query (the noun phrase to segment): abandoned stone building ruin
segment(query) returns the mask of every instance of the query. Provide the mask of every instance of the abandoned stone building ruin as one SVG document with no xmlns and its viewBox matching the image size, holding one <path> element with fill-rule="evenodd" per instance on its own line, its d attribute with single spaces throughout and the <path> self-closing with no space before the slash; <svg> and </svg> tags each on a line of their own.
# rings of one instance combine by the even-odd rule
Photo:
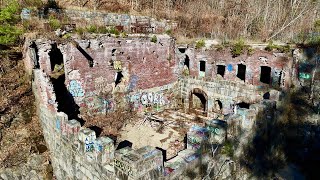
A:
<svg viewBox="0 0 320 180">
<path fill-rule="evenodd" d="M 33 89 L 36 97 L 38 110 L 46 141 L 50 150 L 54 173 L 57 179 L 175 179 L 188 170 L 198 167 L 201 157 L 211 157 L 211 148 L 223 143 L 228 135 L 236 135 L 240 130 L 245 132 L 264 122 L 257 117 L 271 118 L 277 101 L 281 98 L 281 91 L 289 88 L 296 75 L 293 58 L 281 53 L 274 53 L 256 49 L 252 55 L 241 55 L 234 58 L 228 51 L 218 51 L 214 49 L 197 49 L 192 45 L 177 44 L 173 38 L 167 35 L 156 34 L 156 43 L 150 40 L 152 36 L 131 34 L 126 38 L 101 35 L 86 39 L 75 39 L 71 41 L 59 42 L 43 39 L 27 40 L 25 47 L 25 65 L 28 72 L 33 75 Z M 91 117 L 110 113 L 125 106 L 138 114 L 138 121 L 125 126 L 120 137 L 99 136 L 95 129 L 85 126 L 81 114 L 85 114 Z M 131 146 L 120 147 L 121 141 L 132 142 Z M 151 130 L 164 125 L 163 133 Z M 144 126 L 149 123 L 151 127 Z"/>
</svg>

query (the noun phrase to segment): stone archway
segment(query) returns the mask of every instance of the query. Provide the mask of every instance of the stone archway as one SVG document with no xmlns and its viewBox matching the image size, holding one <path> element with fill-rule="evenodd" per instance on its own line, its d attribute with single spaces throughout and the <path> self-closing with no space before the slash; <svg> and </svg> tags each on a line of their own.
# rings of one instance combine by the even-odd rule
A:
<svg viewBox="0 0 320 180">
<path fill-rule="evenodd" d="M 190 113 L 194 113 L 199 115 L 206 116 L 207 118 L 208 112 L 208 97 L 206 93 L 201 89 L 197 88 L 196 88 L 192 90 L 189 95 L 189 111 Z"/>
</svg>

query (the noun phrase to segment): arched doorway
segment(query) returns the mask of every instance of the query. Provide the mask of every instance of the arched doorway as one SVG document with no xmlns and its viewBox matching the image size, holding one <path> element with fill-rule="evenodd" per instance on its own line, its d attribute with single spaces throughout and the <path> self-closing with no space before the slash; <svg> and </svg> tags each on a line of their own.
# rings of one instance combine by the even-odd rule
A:
<svg viewBox="0 0 320 180">
<path fill-rule="evenodd" d="M 189 112 L 204 116 L 207 116 L 208 107 L 207 106 L 208 102 L 208 98 L 206 93 L 202 90 L 198 88 L 196 88 L 192 90 L 189 95 Z"/>
</svg>

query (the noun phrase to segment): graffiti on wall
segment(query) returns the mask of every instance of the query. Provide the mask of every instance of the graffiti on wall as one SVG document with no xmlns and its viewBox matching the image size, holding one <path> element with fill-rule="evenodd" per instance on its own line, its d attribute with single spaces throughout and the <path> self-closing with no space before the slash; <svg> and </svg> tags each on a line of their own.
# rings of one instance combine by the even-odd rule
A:
<svg viewBox="0 0 320 180">
<path fill-rule="evenodd" d="M 89 115 L 91 115 L 99 113 L 103 113 L 112 112 L 114 109 L 114 104 L 113 100 L 108 100 L 95 96 L 91 96 L 93 97 L 88 97 L 84 98 L 83 102 L 80 106 L 83 108 L 86 108 Z"/>
<path fill-rule="evenodd" d="M 188 133 L 187 134 L 187 149 L 192 149 L 197 151 L 201 151 L 205 149 L 202 148 L 206 141 L 208 137 L 208 130 L 205 128 L 197 126 L 192 126 Z"/>
<path fill-rule="evenodd" d="M 102 77 L 99 77 L 94 80 L 95 93 L 93 94 L 98 94 L 102 92 L 111 92 L 113 89 L 113 85 L 110 83 L 108 83 L 107 79 L 106 79 Z"/>
<path fill-rule="evenodd" d="M 133 172 L 131 167 L 127 164 L 123 162 L 116 159 L 114 159 L 114 165 L 115 167 L 120 169 L 130 176 L 133 176 Z"/>
<path fill-rule="evenodd" d="M 94 142 L 93 141 L 89 141 L 89 138 L 86 138 L 85 141 L 85 152 L 92 152 L 94 149 Z"/>
<path fill-rule="evenodd" d="M 136 75 L 132 75 L 130 78 L 129 84 L 128 87 L 128 91 L 129 91 L 133 90 L 136 86 L 138 81 L 138 76 Z"/>
<path fill-rule="evenodd" d="M 113 62 L 114 69 L 117 70 L 121 70 L 122 69 L 122 65 L 121 61 L 117 60 Z"/>
<path fill-rule="evenodd" d="M 69 91 L 73 97 L 82 97 L 86 94 L 85 93 L 84 89 L 83 89 L 80 81 L 76 80 L 71 80 L 69 83 Z"/>
<path fill-rule="evenodd" d="M 143 92 L 130 96 L 129 98 L 129 102 L 130 102 L 133 109 L 138 110 L 138 112 L 147 111 L 151 111 L 155 110 L 156 111 L 160 111 L 161 107 L 168 105 L 170 103 L 168 99 L 161 92 L 157 93 L 151 92 Z"/>
<path fill-rule="evenodd" d="M 279 86 L 279 83 L 281 79 L 280 80 L 282 72 L 283 71 L 276 69 L 274 69 L 272 80 L 272 86 L 276 87 Z"/>
</svg>

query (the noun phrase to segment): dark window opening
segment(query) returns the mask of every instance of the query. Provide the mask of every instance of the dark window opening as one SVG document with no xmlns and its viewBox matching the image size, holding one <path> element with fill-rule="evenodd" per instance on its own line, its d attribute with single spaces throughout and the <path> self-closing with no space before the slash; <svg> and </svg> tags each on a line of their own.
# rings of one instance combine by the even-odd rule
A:
<svg viewBox="0 0 320 180">
<path fill-rule="evenodd" d="M 263 95 L 263 99 L 270 99 L 270 94 L 271 93 L 267 92 Z"/>
<path fill-rule="evenodd" d="M 242 80 L 245 81 L 246 69 L 246 65 L 240 64 L 238 64 L 238 66 L 237 77 Z"/>
<path fill-rule="evenodd" d="M 225 71 L 226 66 L 222 65 L 217 65 L 217 74 L 219 74 L 223 77 L 224 77 Z"/>
<path fill-rule="evenodd" d="M 112 49 L 112 56 L 115 56 L 116 50 L 117 49 Z"/>
<path fill-rule="evenodd" d="M 239 106 L 237 107 L 249 109 L 250 104 L 243 102 L 236 104 Z"/>
<path fill-rule="evenodd" d="M 282 75 L 282 70 L 279 75 L 278 84 L 279 87 L 281 87 L 281 83 Z"/>
<path fill-rule="evenodd" d="M 115 87 L 120 83 L 123 77 L 123 76 L 122 72 L 117 72 L 117 74 L 115 82 Z"/>
<path fill-rule="evenodd" d="M 179 52 L 181 53 L 185 53 L 186 49 L 187 48 L 178 48 Z"/>
<path fill-rule="evenodd" d="M 37 69 L 41 68 L 40 67 L 39 59 L 38 50 L 37 46 L 35 42 L 32 42 L 30 46 L 28 46 L 34 50 L 34 55 L 33 53 L 34 58 L 33 56 L 34 63 L 34 67 Z"/>
<path fill-rule="evenodd" d="M 222 103 L 220 100 L 216 100 L 217 104 L 218 103 L 220 110 L 223 108 Z"/>
<path fill-rule="evenodd" d="M 206 62 L 204 61 L 200 61 L 200 71 L 205 72 L 205 68 Z"/>
<path fill-rule="evenodd" d="M 270 84 L 271 78 L 271 68 L 267 66 L 261 66 L 261 68 L 260 81 L 263 83 Z"/>
<path fill-rule="evenodd" d="M 184 65 L 186 65 L 189 69 L 190 62 L 190 60 L 187 54 L 184 61 Z"/>
<path fill-rule="evenodd" d="M 57 44 L 55 43 L 53 44 L 51 44 L 51 51 L 49 52 L 50 60 L 51 67 L 51 71 L 54 71 L 56 65 L 60 65 L 63 64 L 63 55 L 60 50 L 57 46 Z"/>
</svg>

